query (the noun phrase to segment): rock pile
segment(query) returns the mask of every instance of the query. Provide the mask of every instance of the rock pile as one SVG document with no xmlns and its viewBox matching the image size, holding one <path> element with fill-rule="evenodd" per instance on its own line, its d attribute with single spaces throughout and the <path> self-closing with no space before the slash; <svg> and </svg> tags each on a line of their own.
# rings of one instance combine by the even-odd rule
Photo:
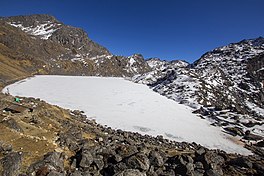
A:
<svg viewBox="0 0 264 176">
<path fill-rule="evenodd" d="M 71 119 L 57 119 L 56 123 L 60 123 L 64 131 L 58 131 L 56 140 L 57 148 L 41 157 L 36 161 L 30 164 L 27 168 L 21 169 L 24 161 L 25 153 L 18 150 L 14 150 L 10 144 L 4 142 L 0 142 L 1 161 L 2 175 L 15 175 L 60 176 L 79 176 L 100 175 L 109 176 L 113 175 L 118 176 L 140 176 L 177 175 L 202 175 L 212 176 L 225 175 L 264 175 L 264 164 L 263 155 L 242 156 L 235 154 L 228 154 L 223 151 L 217 150 L 210 150 L 194 143 L 181 143 L 165 139 L 161 136 L 154 137 L 146 135 L 145 136 L 135 133 L 112 129 L 98 124 L 93 121 L 89 120 L 79 111 L 67 111 L 70 115 Z M 40 113 L 44 106 L 36 100 L 33 100 L 40 106 L 35 109 L 35 113 Z M 48 113 L 44 113 L 53 120 L 53 112 Z M 85 137 L 84 133 L 91 134 L 91 137 Z M 16 118 L 22 118 L 18 114 Z M 33 123 L 31 125 L 38 125 Z M 43 119 L 42 123 L 45 123 Z"/>
</svg>

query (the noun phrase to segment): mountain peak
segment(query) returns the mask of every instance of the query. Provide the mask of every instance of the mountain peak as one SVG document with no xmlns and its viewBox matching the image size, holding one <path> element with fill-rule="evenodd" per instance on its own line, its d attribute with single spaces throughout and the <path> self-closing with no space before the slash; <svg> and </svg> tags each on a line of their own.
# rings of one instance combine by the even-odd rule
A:
<svg viewBox="0 0 264 176">
<path fill-rule="evenodd" d="M 54 16 L 46 14 L 35 14 L 31 15 L 23 15 L 15 16 L 5 17 L 1 18 L 8 22 L 11 22 L 23 24 L 24 27 L 28 27 L 34 25 L 36 25 L 48 22 L 56 23 L 60 23 Z"/>
<path fill-rule="evenodd" d="M 67 25 L 66 25 L 59 21 L 54 17 L 50 15 L 44 14 L 33 14 L 35 15 L 14 16 L 10 17 L 6 17 L 0 18 L 8 24 L 12 26 L 20 29 L 24 32 L 30 35 L 31 38 L 37 39 L 48 40 L 51 42 L 56 43 L 63 47 L 63 48 L 67 50 L 67 54 L 62 54 L 69 59 L 72 58 L 68 55 L 75 55 L 77 54 L 83 57 L 91 57 L 103 55 L 108 55 L 111 53 L 107 49 L 94 42 L 89 38 L 87 33 L 82 29 Z"/>
<path fill-rule="evenodd" d="M 253 46 L 264 46 L 264 38 L 263 37 L 259 37 L 251 41 Z"/>
</svg>

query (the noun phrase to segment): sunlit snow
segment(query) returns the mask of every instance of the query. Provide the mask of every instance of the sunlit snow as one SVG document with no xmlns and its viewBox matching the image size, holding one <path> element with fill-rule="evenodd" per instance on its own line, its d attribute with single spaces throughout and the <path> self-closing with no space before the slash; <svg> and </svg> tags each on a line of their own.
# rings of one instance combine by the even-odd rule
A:
<svg viewBox="0 0 264 176">
<path fill-rule="evenodd" d="M 43 39 L 47 40 L 58 28 L 56 28 L 62 24 L 53 24 L 52 22 L 48 21 L 43 24 L 40 24 L 35 27 L 32 26 L 28 27 L 24 27 L 22 24 L 10 23 L 9 24 L 15 27 L 19 28 L 25 32 L 35 36 L 40 36 L 42 40 Z"/>
<path fill-rule="evenodd" d="M 167 98 L 156 93 L 144 85 L 133 83 L 121 78 L 84 77 L 62 76 L 38 76 L 15 83 L 7 87 L 2 91 L 6 92 L 7 88 L 12 95 L 19 96 L 33 97 L 42 99 L 52 104 L 55 104 L 65 108 L 83 110 L 88 117 L 95 119 L 98 123 L 109 126 L 113 128 L 153 135 L 162 135 L 166 138 L 173 140 L 180 141 L 195 142 L 210 148 L 217 148 L 222 149 L 228 152 L 235 152 L 245 154 L 251 154 L 248 150 L 230 140 L 219 128 L 211 126 L 208 121 L 202 119 L 191 113 L 192 109 Z"/>
</svg>

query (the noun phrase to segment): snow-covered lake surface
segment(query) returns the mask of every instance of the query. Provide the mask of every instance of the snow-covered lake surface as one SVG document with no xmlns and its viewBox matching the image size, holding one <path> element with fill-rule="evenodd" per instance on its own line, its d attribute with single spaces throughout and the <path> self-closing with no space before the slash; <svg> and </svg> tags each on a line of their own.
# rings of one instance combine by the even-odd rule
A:
<svg viewBox="0 0 264 176">
<path fill-rule="evenodd" d="M 113 128 L 153 135 L 162 135 L 166 138 L 178 141 L 195 142 L 207 147 L 222 149 L 228 152 L 246 154 L 251 154 L 248 150 L 230 140 L 219 128 L 211 126 L 209 122 L 200 118 L 192 113 L 192 109 L 184 105 L 179 104 L 156 93 L 144 85 L 138 84 L 119 78 L 87 77 L 65 76 L 36 76 L 13 84 L 3 89 L 3 92 L 9 91 L 11 95 L 39 98 L 48 102 L 65 108 L 83 110 L 88 117 L 94 119 L 100 124 L 109 126 Z"/>
</svg>

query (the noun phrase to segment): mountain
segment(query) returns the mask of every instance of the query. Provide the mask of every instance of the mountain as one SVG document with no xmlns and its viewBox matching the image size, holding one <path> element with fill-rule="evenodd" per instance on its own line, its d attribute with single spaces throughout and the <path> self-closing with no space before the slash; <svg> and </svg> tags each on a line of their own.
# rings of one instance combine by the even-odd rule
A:
<svg viewBox="0 0 264 176">
<path fill-rule="evenodd" d="M 205 53 L 202 57 L 192 64 L 188 64 L 182 61 L 172 62 L 162 61 L 158 59 L 152 59 L 147 61 L 152 68 L 155 68 L 151 72 L 138 76 L 133 77 L 133 81 L 149 85 L 155 91 L 171 99 L 194 108 L 194 113 L 200 114 L 202 118 L 207 118 L 213 125 L 222 127 L 224 131 L 233 135 L 238 135 L 245 138 L 246 132 L 256 135 L 264 136 L 263 130 L 264 106 L 264 92 L 263 85 L 264 63 L 264 38 L 260 37 L 256 39 L 244 40 L 240 42 L 217 48 L 209 52 Z"/>
<path fill-rule="evenodd" d="M 1 19 L 12 26 L 20 29 L 24 32 L 30 35 L 32 38 L 37 39 L 48 40 L 61 45 L 67 50 L 69 55 L 73 55 L 73 56 L 77 54 L 85 56 L 87 55 L 91 57 L 99 56 L 104 55 L 110 55 L 110 53 L 107 49 L 92 41 L 88 36 L 84 30 L 64 24 L 60 22 L 52 16 L 46 15 L 32 15 L 28 16 L 18 16 L 3 18 Z M 62 56 L 61 59 L 67 59 L 68 56 Z"/>
<path fill-rule="evenodd" d="M 48 15 L 31 15 L 25 16 L 4 17 L 0 18 L 1 27 L 0 28 L 0 49 L 2 56 L 2 61 L 5 65 L 3 67 L 8 68 L 5 73 L 1 73 L 2 82 L 4 82 L 6 78 L 11 79 L 10 75 L 28 75 L 29 73 L 40 74 L 55 74 L 78 75 L 116 76 L 125 77 L 143 73 L 150 70 L 149 66 L 146 64 L 142 55 L 136 54 L 129 57 L 119 56 L 112 55 L 106 48 L 92 41 L 84 30 L 67 25 L 60 22 L 53 17 Z M 21 73 L 13 73 L 17 70 L 21 70 Z"/>
</svg>

